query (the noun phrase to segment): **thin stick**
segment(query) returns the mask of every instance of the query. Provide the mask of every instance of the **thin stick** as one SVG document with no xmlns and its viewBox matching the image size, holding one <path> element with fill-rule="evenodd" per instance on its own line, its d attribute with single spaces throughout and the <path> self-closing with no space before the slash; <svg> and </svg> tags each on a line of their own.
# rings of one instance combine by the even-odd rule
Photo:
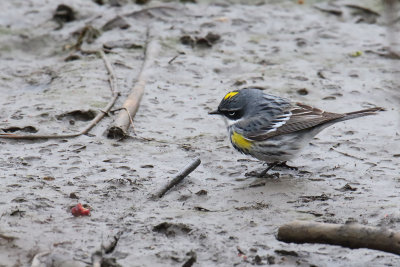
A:
<svg viewBox="0 0 400 267">
<path fill-rule="evenodd" d="M 0 238 L 3 239 L 7 240 L 8 241 L 12 241 L 19 238 L 17 238 L 17 237 L 5 235 L 5 234 L 0 233 Z"/>
<path fill-rule="evenodd" d="M 201 161 L 198 157 L 194 161 L 187 165 L 164 187 L 155 195 L 159 198 L 162 198 L 169 190 L 179 183 L 187 176 L 193 171 L 200 165 Z"/>
<path fill-rule="evenodd" d="M 179 54 L 175 56 L 170 60 L 169 59 L 168 64 L 172 64 L 172 63 L 179 55 Z"/>
<path fill-rule="evenodd" d="M 123 16 L 131 17 L 135 17 L 136 16 L 147 12 L 151 12 L 153 10 L 168 10 L 175 11 L 179 10 L 174 7 L 166 6 L 154 6 L 156 7 L 151 7 L 142 9 L 140 10 L 125 14 Z"/>
<path fill-rule="evenodd" d="M 131 121 L 135 116 L 140 104 L 140 102 L 144 93 L 144 89 L 147 81 L 149 68 L 150 68 L 159 51 L 159 47 L 158 43 L 150 34 L 150 29 L 147 32 L 147 43 L 145 51 L 145 58 L 141 67 L 141 69 L 137 78 L 137 81 L 132 89 L 130 94 L 127 98 L 123 105 L 124 110 L 121 111 L 111 127 L 108 130 L 107 137 L 112 138 L 121 139 L 127 136 L 127 131 L 130 125 L 132 124 Z"/>
<path fill-rule="evenodd" d="M 101 251 L 95 251 L 97 252 L 93 253 L 91 259 L 92 257 L 92 267 L 101 267 L 101 263 L 103 259 L 103 255 Z"/>
<path fill-rule="evenodd" d="M 42 261 L 41 262 L 40 258 L 48 255 L 52 252 L 48 251 L 45 251 L 47 252 L 44 252 L 36 254 L 32 260 L 31 267 L 38 267 L 43 266 Z"/>
<path fill-rule="evenodd" d="M 330 149 L 342 155 L 352 158 L 362 161 L 366 160 L 365 159 L 354 156 L 349 154 L 345 152 L 342 152 L 336 149 L 334 149 L 333 147 Z"/>
<path fill-rule="evenodd" d="M 122 110 L 125 110 L 127 112 L 129 119 L 130 122 L 133 130 L 134 130 L 134 126 L 133 119 L 128 109 L 124 107 L 116 109 L 115 109 L 109 112 L 114 112 Z"/>
<path fill-rule="evenodd" d="M 118 232 L 113 238 L 113 240 L 109 242 L 110 243 L 106 245 L 102 244 L 100 248 L 100 250 L 95 251 L 92 255 L 91 260 L 92 258 L 92 267 L 100 267 L 102 264 L 104 258 L 103 258 L 105 254 L 109 254 L 113 252 L 117 245 L 120 238 L 122 234 L 122 232 Z"/>
<path fill-rule="evenodd" d="M 294 221 L 280 227 L 278 231 L 277 239 L 284 242 L 305 243 L 318 243 L 334 245 L 338 245 L 351 248 L 366 248 L 388 252 L 400 255 L 400 232 L 356 224 L 333 224 L 312 222 L 300 221 Z"/>
<path fill-rule="evenodd" d="M 4 134 L 0 134 L 0 138 L 15 139 L 23 139 L 27 140 L 42 139 L 51 139 L 70 138 L 75 137 L 86 134 L 100 121 L 104 118 L 107 113 L 111 110 L 120 94 L 117 90 L 116 77 L 113 68 L 103 51 L 96 51 L 100 56 L 104 62 L 106 68 L 108 72 L 108 79 L 112 96 L 106 107 L 105 107 L 103 112 L 101 112 L 83 129 L 80 132 L 76 133 L 60 135 L 61 134 L 51 135 L 30 135 Z"/>
</svg>

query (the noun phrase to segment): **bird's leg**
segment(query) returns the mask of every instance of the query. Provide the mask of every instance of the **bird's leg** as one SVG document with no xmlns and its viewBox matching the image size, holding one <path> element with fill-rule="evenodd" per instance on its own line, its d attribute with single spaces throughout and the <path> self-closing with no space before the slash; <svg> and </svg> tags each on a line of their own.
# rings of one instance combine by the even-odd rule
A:
<svg viewBox="0 0 400 267">
<path fill-rule="evenodd" d="M 269 163 L 267 168 L 257 175 L 259 177 L 264 177 L 270 169 L 271 169 L 279 164 L 279 162 L 272 162 L 274 163 Z"/>
</svg>

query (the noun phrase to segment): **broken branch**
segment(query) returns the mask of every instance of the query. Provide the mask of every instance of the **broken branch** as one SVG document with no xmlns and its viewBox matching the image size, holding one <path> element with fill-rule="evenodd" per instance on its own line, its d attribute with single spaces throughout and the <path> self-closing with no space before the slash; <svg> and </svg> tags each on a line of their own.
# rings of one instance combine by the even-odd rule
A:
<svg viewBox="0 0 400 267">
<path fill-rule="evenodd" d="M 41 258 L 50 254 L 51 252 L 49 251 L 45 251 L 47 252 L 43 252 L 36 254 L 32 260 L 31 267 L 39 267 L 44 265 L 41 260 Z"/>
<path fill-rule="evenodd" d="M 294 221 L 282 226 L 278 230 L 277 240 L 289 243 L 290 242 L 302 244 L 303 243 L 317 243 L 334 245 L 338 245 L 354 249 L 357 248 L 366 248 L 383 251 L 400 255 L 400 232 L 356 224 L 333 224 L 312 222 L 300 221 Z"/>
<path fill-rule="evenodd" d="M 92 266 L 95 267 L 99 267 L 103 265 L 107 259 L 103 257 L 107 254 L 111 254 L 115 249 L 122 234 L 122 233 L 120 230 L 113 238 L 113 240 L 112 240 L 107 244 L 106 245 L 102 244 L 100 250 L 95 251 L 92 255 L 91 260 L 92 258 Z"/>
<path fill-rule="evenodd" d="M 140 104 L 140 102 L 144 93 L 144 89 L 147 81 L 149 69 L 158 53 L 159 47 L 158 42 L 153 38 L 151 36 L 148 29 L 147 34 L 147 43 L 145 53 L 145 58 L 138 76 L 137 81 L 132 89 L 130 94 L 124 103 L 123 108 L 116 119 L 113 124 L 108 130 L 107 137 L 112 138 L 121 139 L 127 136 L 127 131 L 131 123 L 132 118 L 135 116 Z"/>
<path fill-rule="evenodd" d="M 8 241 L 15 241 L 13 240 L 17 239 L 17 237 L 5 235 L 5 234 L 0 233 L 0 238 L 3 239 L 7 240 Z"/>
<path fill-rule="evenodd" d="M 187 176 L 193 171 L 200 165 L 201 161 L 198 157 L 194 161 L 184 167 L 171 181 L 156 194 L 156 197 L 161 198 L 172 188 L 179 183 Z"/>
</svg>

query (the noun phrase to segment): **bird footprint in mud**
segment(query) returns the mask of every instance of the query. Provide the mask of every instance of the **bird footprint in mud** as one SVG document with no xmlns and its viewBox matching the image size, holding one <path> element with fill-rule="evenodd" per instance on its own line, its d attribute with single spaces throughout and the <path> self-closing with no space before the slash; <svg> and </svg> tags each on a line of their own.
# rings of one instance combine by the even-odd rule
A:
<svg viewBox="0 0 400 267">
<path fill-rule="evenodd" d="M 280 177 L 280 174 L 276 172 L 274 173 L 265 173 L 254 171 L 249 171 L 251 172 L 246 172 L 245 175 L 247 177 L 261 178 L 272 179 L 276 179 Z"/>
<path fill-rule="evenodd" d="M 192 230 L 193 229 L 186 224 L 180 223 L 173 223 L 163 222 L 153 227 L 153 231 L 156 232 L 164 234 L 168 237 L 174 237 L 180 235 L 185 235 L 189 234 Z"/>
</svg>

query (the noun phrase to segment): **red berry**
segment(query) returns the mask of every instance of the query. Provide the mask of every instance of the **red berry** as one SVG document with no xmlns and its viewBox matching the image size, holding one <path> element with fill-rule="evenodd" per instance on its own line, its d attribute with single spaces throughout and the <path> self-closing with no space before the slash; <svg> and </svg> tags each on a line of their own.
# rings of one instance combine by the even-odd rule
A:
<svg viewBox="0 0 400 267">
<path fill-rule="evenodd" d="M 90 215 L 90 210 L 83 207 L 81 203 L 78 203 L 76 206 L 71 209 L 71 211 L 72 215 L 77 217 L 78 216 L 86 216 Z"/>
</svg>

